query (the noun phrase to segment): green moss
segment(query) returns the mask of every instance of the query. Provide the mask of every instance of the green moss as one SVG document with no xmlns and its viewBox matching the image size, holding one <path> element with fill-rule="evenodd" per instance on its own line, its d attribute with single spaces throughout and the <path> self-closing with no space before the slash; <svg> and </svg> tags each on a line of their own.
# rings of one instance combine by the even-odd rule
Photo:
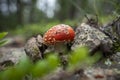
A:
<svg viewBox="0 0 120 80">
<path fill-rule="evenodd" d="M 21 59 L 17 65 L 11 67 L 6 70 L 0 72 L 0 80 L 21 80 L 25 78 L 25 76 L 27 76 L 32 79 L 41 78 L 49 74 L 50 73 L 51 73 L 59 67 L 60 67 L 60 63 L 61 64 L 59 59 L 59 55 L 58 57 L 57 55 L 53 53 L 54 54 L 51 54 L 45 57 L 47 58 L 40 60 L 35 63 L 32 63 L 30 59 L 28 57 L 24 56 Z M 70 54 L 68 54 L 68 64 L 70 64 L 66 67 L 66 71 L 67 70 L 69 71 L 74 70 L 79 67 L 80 68 L 84 63 L 87 64 L 88 64 L 87 67 L 91 65 L 92 64 L 94 64 L 99 58 L 100 60 L 100 55 L 96 55 L 91 57 L 87 54 L 90 54 L 87 52 L 89 52 L 87 48 L 86 47 L 83 47 L 79 48 L 74 51 Z"/>
</svg>

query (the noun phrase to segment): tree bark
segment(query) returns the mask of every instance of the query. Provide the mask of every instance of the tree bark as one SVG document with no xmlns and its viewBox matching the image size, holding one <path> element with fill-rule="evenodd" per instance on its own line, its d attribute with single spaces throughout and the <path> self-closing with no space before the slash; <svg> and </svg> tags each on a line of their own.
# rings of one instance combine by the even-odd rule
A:
<svg viewBox="0 0 120 80">
<path fill-rule="evenodd" d="M 21 0 L 17 0 L 17 12 L 18 20 L 17 18 L 18 22 L 18 25 L 23 25 L 24 24 L 23 17 L 23 7 L 24 9 L 23 5 L 24 6 Z"/>
<path fill-rule="evenodd" d="M 36 0 L 32 0 L 31 2 L 31 6 L 30 13 L 29 22 L 32 23 L 34 22 L 34 18 L 35 10 L 35 6 Z"/>
</svg>

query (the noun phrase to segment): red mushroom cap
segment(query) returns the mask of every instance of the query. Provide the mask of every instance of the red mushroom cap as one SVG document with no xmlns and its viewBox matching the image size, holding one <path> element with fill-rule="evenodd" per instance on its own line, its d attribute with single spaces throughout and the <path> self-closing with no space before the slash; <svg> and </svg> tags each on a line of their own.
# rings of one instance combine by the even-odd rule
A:
<svg viewBox="0 0 120 80">
<path fill-rule="evenodd" d="M 49 45 L 54 45 L 55 43 L 64 42 L 69 42 L 74 40 L 75 33 L 73 29 L 69 26 L 64 24 L 61 24 L 54 26 L 51 28 L 44 34 L 43 39 L 44 44 Z"/>
</svg>

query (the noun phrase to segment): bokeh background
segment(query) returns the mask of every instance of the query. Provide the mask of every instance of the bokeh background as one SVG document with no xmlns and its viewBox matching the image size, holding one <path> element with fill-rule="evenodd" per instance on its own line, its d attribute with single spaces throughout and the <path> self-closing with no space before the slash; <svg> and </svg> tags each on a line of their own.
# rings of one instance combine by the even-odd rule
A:
<svg viewBox="0 0 120 80">
<path fill-rule="evenodd" d="M 35 39 L 38 34 L 42 35 L 51 27 L 58 24 L 67 24 L 74 28 L 74 29 L 78 26 L 83 22 L 87 20 L 85 16 L 86 15 L 89 17 L 93 18 L 97 18 L 100 26 L 104 25 L 110 22 L 120 15 L 120 0 L 0 0 L 0 80 L 33 80 L 38 80 L 37 76 L 38 77 L 43 77 L 45 74 L 45 76 L 49 73 L 58 68 L 65 67 L 65 71 L 59 70 L 54 72 L 62 72 L 54 75 L 63 74 L 63 78 L 59 77 L 62 79 L 69 77 L 69 78 L 74 79 L 79 79 L 77 78 L 86 79 L 94 79 L 96 76 L 96 79 L 116 79 L 120 78 L 119 76 L 120 72 L 119 70 L 120 66 L 120 55 L 116 53 L 116 54 L 112 56 L 108 56 L 111 55 L 108 53 L 118 52 L 119 54 L 120 50 L 120 41 L 114 40 L 113 40 L 115 34 L 116 38 L 116 34 L 112 33 L 112 40 L 114 41 L 112 51 L 111 50 L 111 45 L 113 44 L 104 44 L 96 45 L 94 51 L 93 49 L 93 53 L 95 52 L 94 56 L 89 56 L 89 50 L 83 47 L 75 50 L 63 53 L 62 55 L 56 56 L 55 52 L 50 52 L 52 47 L 49 48 L 45 50 L 45 45 L 43 45 L 40 39 L 40 44 L 37 39 Z M 27 58 L 25 52 L 25 48 L 28 50 L 30 56 L 36 56 L 33 58 L 38 58 L 38 55 L 42 55 L 45 56 L 43 60 L 38 60 L 35 64 L 31 62 L 32 59 Z M 115 30 L 118 29 L 116 33 L 120 34 L 120 29 L 117 27 L 120 27 L 119 22 Z M 100 47 L 100 51 L 98 53 L 102 52 L 104 54 L 97 54 L 96 48 L 97 48 Z M 90 68 L 95 62 L 95 68 L 99 67 L 98 69 Z M 102 69 L 104 68 L 99 68 L 105 65 L 108 68 Z M 72 75 L 74 75 L 73 78 L 70 76 L 72 71 L 73 71 Z M 91 74 L 84 74 L 83 75 L 84 71 Z M 109 43 L 110 40 L 102 43 Z M 103 58 L 103 55 L 107 57 L 107 59 Z M 78 45 L 79 41 L 74 45 Z M 51 53 L 54 53 L 49 56 L 47 56 Z M 104 73 L 110 73 L 105 75 Z M 70 50 L 71 47 L 68 45 Z M 105 40 L 101 39 L 99 39 L 103 41 Z M 103 60 L 105 62 L 100 62 Z M 26 45 L 27 47 L 23 47 Z M 48 54 L 46 53 L 48 50 Z M 115 68 L 111 68 L 114 67 L 115 65 Z M 89 76 L 92 75 L 93 77 Z M 95 36 L 97 36 L 96 33 Z M 98 61 L 99 59 L 100 63 Z M 48 80 L 47 77 L 46 80 Z M 118 36 L 120 39 L 119 35 Z M 90 40 L 91 43 L 93 44 Z M 34 78 L 36 79 L 31 79 Z"/>
<path fill-rule="evenodd" d="M 99 20 L 99 22 L 104 23 L 113 19 L 113 17 L 115 17 L 119 15 L 120 11 L 120 0 L 0 0 L 0 32 L 5 31 L 9 32 L 9 35 L 15 35 L 19 34 L 28 37 L 41 33 L 39 34 L 44 34 L 45 31 L 54 25 L 58 24 L 63 23 L 70 25 L 74 27 L 75 26 L 83 20 L 85 16 L 83 15 L 97 15 Z"/>
</svg>

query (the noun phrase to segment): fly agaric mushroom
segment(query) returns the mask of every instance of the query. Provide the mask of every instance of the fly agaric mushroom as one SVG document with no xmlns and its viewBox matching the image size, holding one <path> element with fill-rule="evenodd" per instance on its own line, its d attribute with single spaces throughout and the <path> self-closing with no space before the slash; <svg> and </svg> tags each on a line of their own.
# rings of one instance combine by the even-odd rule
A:
<svg viewBox="0 0 120 80">
<path fill-rule="evenodd" d="M 43 43 L 50 46 L 50 45 L 54 46 L 54 47 L 57 52 L 61 52 L 60 51 L 62 52 L 64 50 L 63 47 L 64 49 L 63 45 L 65 45 L 65 44 L 70 42 L 74 40 L 75 33 L 73 29 L 69 26 L 64 24 L 61 24 L 54 26 L 47 31 L 44 35 L 43 38 Z"/>
</svg>

